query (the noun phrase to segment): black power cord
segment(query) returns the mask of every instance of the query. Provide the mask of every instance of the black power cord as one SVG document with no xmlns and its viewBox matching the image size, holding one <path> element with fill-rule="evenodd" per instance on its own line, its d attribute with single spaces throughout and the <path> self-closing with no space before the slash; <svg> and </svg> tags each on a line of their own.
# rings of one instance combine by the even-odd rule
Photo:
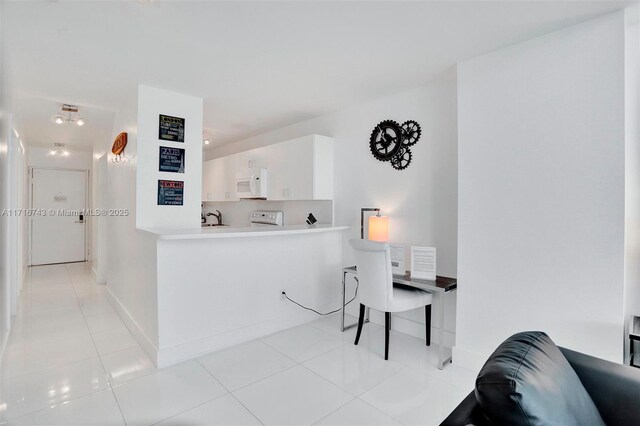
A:
<svg viewBox="0 0 640 426">
<path fill-rule="evenodd" d="M 282 294 L 286 299 L 302 308 L 313 312 L 321 316 L 324 316 L 332 314 L 340 311 L 343 308 L 339 308 L 335 310 L 325 313 L 318 312 L 317 310 L 307 307 L 304 306 L 288 297 L 285 291 L 282 291 Z M 359 283 L 358 279 L 355 276 L 354 278 L 356 281 L 356 286 L 355 293 L 352 299 L 347 302 L 346 302 L 344 306 L 346 306 L 352 302 L 357 298 Z"/>
</svg>

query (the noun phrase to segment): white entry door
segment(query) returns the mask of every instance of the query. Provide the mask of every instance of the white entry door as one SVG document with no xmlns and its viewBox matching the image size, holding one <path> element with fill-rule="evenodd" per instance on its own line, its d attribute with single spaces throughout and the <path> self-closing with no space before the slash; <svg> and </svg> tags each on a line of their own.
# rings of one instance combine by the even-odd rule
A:
<svg viewBox="0 0 640 426">
<path fill-rule="evenodd" d="M 34 168 L 32 172 L 32 209 L 34 214 L 31 218 L 31 265 L 39 265 L 82 261 L 86 261 L 86 217 L 67 213 L 76 212 L 86 208 L 87 171 L 42 169 Z M 38 215 L 42 211 L 47 215 Z"/>
</svg>

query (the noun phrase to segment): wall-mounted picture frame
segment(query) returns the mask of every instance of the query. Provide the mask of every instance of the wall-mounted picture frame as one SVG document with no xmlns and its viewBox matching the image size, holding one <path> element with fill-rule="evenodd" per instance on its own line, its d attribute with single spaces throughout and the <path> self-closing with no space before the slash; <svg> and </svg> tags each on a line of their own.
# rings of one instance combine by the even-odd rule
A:
<svg viewBox="0 0 640 426">
<path fill-rule="evenodd" d="M 185 119 L 183 118 L 160 114 L 159 117 L 159 139 L 161 140 L 184 143 L 185 134 Z"/>
<path fill-rule="evenodd" d="M 160 146 L 159 149 L 159 172 L 180 173 L 185 173 L 185 149 L 179 148 Z"/>
<path fill-rule="evenodd" d="M 184 181 L 162 180 L 158 180 L 158 186 L 157 203 L 158 205 L 173 206 L 182 206 L 184 201 Z"/>
</svg>

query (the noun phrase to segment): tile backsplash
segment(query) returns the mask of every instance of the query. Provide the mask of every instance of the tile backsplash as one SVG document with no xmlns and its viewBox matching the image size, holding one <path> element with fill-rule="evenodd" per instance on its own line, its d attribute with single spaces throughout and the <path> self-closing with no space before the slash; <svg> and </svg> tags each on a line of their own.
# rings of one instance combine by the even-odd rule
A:
<svg viewBox="0 0 640 426">
<path fill-rule="evenodd" d="M 240 201 L 214 201 L 204 202 L 203 210 L 205 214 L 208 212 L 214 212 L 218 209 L 223 215 L 223 223 L 226 225 L 239 227 L 244 226 L 249 226 L 249 213 L 255 210 L 272 210 L 284 212 L 284 225 L 297 225 L 304 224 L 309 213 L 313 213 L 319 224 L 333 224 L 333 201 L 329 200 L 291 201 L 242 200 Z M 216 223 L 216 218 L 210 215 L 207 219 L 208 223 Z"/>
</svg>

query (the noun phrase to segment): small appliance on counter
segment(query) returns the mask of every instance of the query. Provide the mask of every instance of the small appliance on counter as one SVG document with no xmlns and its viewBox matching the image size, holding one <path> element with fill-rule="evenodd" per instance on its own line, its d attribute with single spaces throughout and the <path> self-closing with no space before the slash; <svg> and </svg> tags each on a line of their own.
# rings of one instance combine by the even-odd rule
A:
<svg viewBox="0 0 640 426">
<path fill-rule="evenodd" d="M 283 211 L 254 211 L 250 213 L 250 221 L 251 227 L 278 226 L 283 226 Z"/>
</svg>

